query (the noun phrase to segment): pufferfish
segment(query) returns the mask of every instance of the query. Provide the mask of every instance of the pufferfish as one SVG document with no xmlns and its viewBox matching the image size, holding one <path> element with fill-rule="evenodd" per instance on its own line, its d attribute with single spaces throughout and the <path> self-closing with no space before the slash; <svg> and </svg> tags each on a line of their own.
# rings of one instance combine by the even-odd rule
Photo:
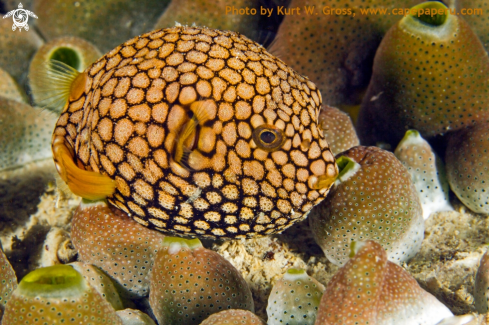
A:
<svg viewBox="0 0 489 325">
<path fill-rule="evenodd" d="M 90 200 L 105 199 L 144 226 L 174 235 L 218 238 L 243 238 L 277 233 L 306 217 L 311 208 L 325 198 L 338 173 L 334 158 L 318 124 L 318 117 L 321 106 L 321 95 L 315 84 L 297 73 L 258 44 L 238 33 L 205 28 L 176 26 L 172 28 L 158 30 L 133 38 L 111 51 L 80 73 L 59 62 L 49 61 L 45 85 L 51 85 L 53 98 L 63 99 L 63 108 L 52 137 L 52 146 L 56 168 L 73 193 Z"/>
</svg>

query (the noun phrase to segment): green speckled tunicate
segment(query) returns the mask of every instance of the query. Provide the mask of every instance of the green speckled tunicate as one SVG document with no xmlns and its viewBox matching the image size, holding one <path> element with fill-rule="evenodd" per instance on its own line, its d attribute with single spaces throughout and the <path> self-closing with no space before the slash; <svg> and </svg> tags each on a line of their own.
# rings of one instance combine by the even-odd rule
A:
<svg viewBox="0 0 489 325">
<path fill-rule="evenodd" d="M 398 264 L 409 260 L 419 251 L 424 235 L 424 221 L 422 215 L 422 208 L 409 172 L 393 154 L 377 147 L 356 146 L 342 153 L 337 156 L 340 173 L 330 193 L 325 200 L 314 208 L 309 215 L 309 220 L 312 233 L 317 243 L 323 250 L 327 258 L 336 265 L 344 265 L 349 259 L 350 247 L 353 241 L 371 239 L 381 244 L 387 252 L 389 260 Z"/>
<path fill-rule="evenodd" d="M 150 276 L 150 294 L 149 299 L 152 310 L 160 324 L 185 325 L 198 325 L 210 315 L 219 311 L 229 309 L 242 309 L 254 312 L 254 304 L 250 289 L 241 274 L 230 263 L 217 253 L 203 247 L 198 239 L 189 240 L 175 237 L 166 237 L 161 248 L 156 256 L 154 266 Z"/>
<path fill-rule="evenodd" d="M 343 104 L 360 103 L 362 93 L 367 86 L 370 78 L 372 60 L 376 50 L 383 36 L 391 26 L 401 19 L 402 15 L 362 15 L 360 10 L 370 8 L 390 11 L 395 8 L 409 8 L 423 0 L 338 0 L 334 1 L 314 0 L 292 0 L 288 8 L 300 8 L 300 15 L 296 14 L 285 16 L 277 34 L 276 40 L 270 51 L 292 66 L 298 72 L 306 75 L 318 85 L 325 104 L 337 106 Z M 305 7 L 314 8 L 314 12 L 306 12 Z M 335 14 L 333 9 L 340 9 L 341 14 Z"/>
<path fill-rule="evenodd" d="M 290 268 L 279 281 L 278 280 L 272 288 L 268 301 L 267 309 L 268 321 L 268 325 L 280 325 L 284 324 L 291 325 L 314 325 L 319 304 L 324 291 L 325 287 L 315 279 L 307 274 L 305 270 L 300 269 Z"/>
<path fill-rule="evenodd" d="M 407 15 L 386 34 L 376 54 L 371 82 L 363 101 L 357 125 L 357 131 L 362 143 L 366 145 L 372 145 L 381 140 L 396 146 L 408 129 L 416 129 L 425 139 L 470 125 L 489 117 L 489 58 L 482 44 L 463 18 L 449 14 L 431 16 L 429 15 Z M 427 2 L 412 8 L 427 10 L 447 10 L 441 2 Z"/>
<path fill-rule="evenodd" d="M 33 0 L 32 11 L 42 18 L 37 21 L 37 25 L 44 37 L 48 40 L 62 36 L 76 36 L 91 42 L 103 52 L 108 51 L 119 44 L 134 36 L 151 30 L 158 17 L 168 5 L 169 0 L 109 0 L 105 1 L 93 0 L 74 1 L 58 0 Z"/>
<path fill-rule="evenodd" d="M 1 248 L 1 243 L 0 246 L 0 319 L 1 319 L 5 309 L 5 305 L 6 305 L 11 296 L 13 291 L 17 288 L 17 280 L 16 275 L 12 267 L 5 254 Z"/>
<path fill-rule="evenodd" d="M 32 29 L 27 32 L 12 31 L 12 17 L 7 19 L 0 19 L 0 67 L 6 71 L 19 82 L 24 81 L 26 76 L 26 72 L 28 68 L 30 59 L 35 52 L 44 42 L 34 29 Z M 29 19 L 29 24 L 32 22 Z"/>
<path fill-rule="evenodd" d="M 56 116 L 47 111 L 42 111 L 31 106 L 12 99 L 0 98 L 0 170 L 8 168 L 20 166 L 33 161 L 48 158 L 52 156 L 51 147 L 51 131 L 56 120 Z"/>
<path fill-rule="evenodd" d="M 489 213 L 489 123 L 484 123 L 480 123 L 453 133 L 448 136 L 448 145 L 445 157 L 448 180 L 451 188 L 463 204 L 476 213 Z"/>
<path fill-rule="evenodd" d="M 107 325 L 111 324 L 122 325 L 121 321 L 110 304 L 103 299 L 101 295 L 90 286 L 78 272 L 68 265 L 58 265 L 50 267 L 41 268 L 31 272 L 24 277 L 6 305 L 5 313 L 2 321 L 2 325 L 34 325 L 57 324 L 69 324 L 100 325 Z"/>
</svg>

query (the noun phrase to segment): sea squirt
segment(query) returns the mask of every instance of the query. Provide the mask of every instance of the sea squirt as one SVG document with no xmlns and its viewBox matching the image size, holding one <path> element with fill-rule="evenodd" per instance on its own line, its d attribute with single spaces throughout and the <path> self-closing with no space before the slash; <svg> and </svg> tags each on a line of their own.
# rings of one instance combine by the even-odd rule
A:
<svg viewBox="0 0 489 325">
<path fill-rule="evenodd" d="M 394 152 L 396 156 L 408 170 L 415 186 L 423 209 L 423 218 L 426 220 L 433 212 L 454 210 L 449 201 L 449 186 L 447 177 L 445 167 L 441 159 L 433 150 L 428 142 L 422 138 L 420 134 L 415 130 L 408 130 Z"/>
<path fill-rule="evenodd" d="M 250 311 L 237 309 L 229 309 L 213 314 L 203 321 L 200 325 L 232 325 L 236 324 L 247 325 L 267 325 L 264 321 Z"/>
<path fill-rule="evenodd" d="M 477 124 L 449 134 L 448 137 L 448 146 L 445 154 L 445 158 L 447 169 L 447 174 L 450 187 L 464 205 L 476 213 L 489 213 L 489 186 L 487 182 L 488 177 L 489 141 L 489 133 L 488 129 L 489 125 L 486 121 L 479 121 Z"/>
<path fill-rule="evenodd" d="M 386 141 L 395 147 L 408 129 L 415 129 L 426 139 L 472 125 L 477 121 L 486 120 L 489 116 L 488 104 L 489 100 L 488 88 L 489 58 L 479 39 L 461 16 L 447 13 L 447 7 L 441 2 L 430 1 L 411 8 L 411 14 L 403 18 L 391 28 L 382 41 L 375 57 L 372 76 L 367 92 L 363 100 L 357 124 L 357 131 L 362 144 L 372 145 L 379 141 Z M 413 14 L 422 9 L 444 13 L 431 16 Z"/>
<path fill-rule="evenodd" d="M 136 309 L 131 309 L 127 308 L 127 309 L 116 311 L 116 314 L 121 318 L 122 322 L 123 325 L 156 325 L 156 323 L 146 314 Z"/>
<path fill-rule="evenodd" d="M 316 318 L 319 303 L 323 294 L 325 287 L 315 279 L 307 274 L 305 270 L 301 269 L 289 268 L 282 278 L 275 283 L 270 294 L 267 307 L 268 325 L 278 325 L 282 324 L 295 325 L 314 325 Z"/>
<path fill-rule="evenodd" d="M 478 313 L 482 314 L 486 314 L 489 310 L 489 284 L 489 273 L 488 269 L 489 263 L 489 256 L 486 250 L 480 261 L 480 264 L 475 277 L 474 290 L 474 301 L 475 307 Z"/>
<path fill-rule="evenodd" d="M 423 1 L 421 0 L 338 0 L 334 1 L 312 0 L 292 0 L 288 8 L 301 8 L 300 15 L 289 15 L 285 17 L 278 31 L 275 43 L 271 47 L 270 51 L 287 62 L 298 72 L 306 75 L 316 83 L 322 94 L 326 104 L 335 106 L 356 105 L 361 99 L 362 93 L 368 84 L 371 73 L 371 63 L 376 50 L 383 37 L 390 27 L 403 16 L 399 15 L 377 15 L 365 14 L 361 11 L 372 10 L 385 10 L 389 12 L 394 9 L 403 8 L 408 8 Z M 344 14 L 335 14 L 342 11 Z"/>
<path fill-rule="evenodd" d="M 328 284 L 320 303 L 317 318 L 315 325 L 366 324 L 386 325 L 390 324 L 405 325 L 417 324 L 424 325 L 434 325 L 445 318 L 453 316 L 450 310 L 433 296 L 421 288 L 414 278 L 401 267 L 387 260 L 386 251 L 376 242 L 369 240 L 363 242 L 355 242 L 352 246 L 352 258 L 336 273 Z"/>
<path fill-rule="evenodd" d="M 58 265 L 50 267 L 41 268 L 31 272 L 23 278 L 7 303 L 4 316 L 1 324 L 8 325 L 33 324 L 53 324 L 75 322 L 81 324 L 122 324 L 111 305 L 95 290 L 87 282 L 75 269 L 67 265 Z"/>
<path fill-rule="evenodd" d="M 12 293 L 17 287 L 17 280 L 16 275 L 0 244 L 0 269 L 1 267 L 0 274 L 0 321 L 5 310 L 5 306 L 10 297 Z"/>
<path fill-rule="evenodd" d="M 150 291 L 149 300 L 151 308 L 159 324 L 186 325 L 197 325 L 213 314 L 223 310 L 232 309 L 248 310 L 254 313 L 254 303 L 251 292 L 246 282 L 238 270 L 229 262 L 216 252 L 203 247 L 199 239 L 186 239 L 175 237 L 166 237 L 163 242 L 163 246 L 156 255 L 154 267 L 150 275 Z"/>
<path fill-rule="evenodd" d="M 329 260 L 336 265 L 343 265 L 348 260 L 350 248 L 353 241 L 364 240 L 368 239 L 378 241 L 387 252 L 389 260 L 398 264 L 408 261 L 419 251 L 424 235 L 424 221 L 422 215 L 422 208 L 410 175 L 408 171 L 392 153 L 376 147 L 357 146 L 338 155 L 337 158 L 340 174 L 327 198 L 312 210 L 309 220 L 313 236 Z"/>
<path fill-rule="evenodd" d="M 107 198 L 110 203 L 144 226 L 167 233 L 216 238 L 242 238 L 277 233 L 305 218 L 312 207 L 324 199 L 337 174 L 337 165 L 317 122 L 321 104 L 321 96 L 314 83 L 296 73 L 279 59 L 271 55 L 260 45 L 237 33 L 217 30 L 176 26 L 172 28 L 154 31 L 134 38 L 112 50 L 80 74 L 56 61 L 49 61 L 47 79 L 61 76 L 68 81 L 70 90 L 53 134 L 53 151 L 56 165 L 61 177 L 75 194 L 91 200 Z"/>
<path fill-rule="evenodd" d="M 333 154 L 336 155 L 353 147 L 360 145 L 360 143 L 356 133 L 355 128 L 349 115 L 335 107 L 324 105 L 321 110 L 320 114 L 318 118 L 320 126 Z"/>
<path fill-rule="evenodd" d="M 148 295 L 149 287 L 149 274 L 153 265 L 156 253 L 161 247 L 165 235 L 142 226 L 130 218 L 123 212 L 117 209 L 109 207 L 104 201 L 95 203 L 82 203 L 75 212 L 72 221 L 71 240 L 78 252 L 80 261 L 97 266 L 113 280 L 122 297 L 140 298 Z"/>
</svg>

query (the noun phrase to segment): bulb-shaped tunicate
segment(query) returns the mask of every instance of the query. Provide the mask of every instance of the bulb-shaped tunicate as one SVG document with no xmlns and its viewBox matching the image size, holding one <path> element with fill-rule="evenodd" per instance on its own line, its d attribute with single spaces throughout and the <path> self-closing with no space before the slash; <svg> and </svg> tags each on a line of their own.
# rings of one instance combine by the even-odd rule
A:
<svg viewBox="0 0 489 325">
<path fill-rule="evenodd" d="M 210 315 L 225 309 L 242 309 L 254 311 L 254 304 L 250 289 L 238 270 L 216 252 L 204 248 L 198 239 L 186 239 L 175 237 L 166 237 L 163 242 L 163 246 L 156 255 L 154 266 L 150 276 L 150 306 L 160 324 L 185 325 L 198 325 Z"/>
<path fill-rule="evenodd" d="M 122 325 L 121 321 L 110 304 L 95 290 L 88 284 L 81 274 L 68 265 L 57 265 L 35 270 L 26 275 L 19 284 L 18 288 L 14 291 L 6 306 L 2 324 L 6 325 L 37 324 L 66 324 L 70 323 L 98 325 L 103 324 L 115 324 Z"/>
<path fill-rule="evenodd" d="M 283 324 L 294 325 L 314 325 L 320 300 L 323 294 L 325 287 L 315 279 L 311 277 L 302 269 L 289 268 L 280 280 L 278 280 L 272 288 L 268 301 L 267 309 L 268 321 L 268 325 L 279 325 Z"/>
<path fill-rule="evenodd" d="M 363 101 L 357 125 L 357 131 L 362 144 L 373 145 L 380 141 L 388 142 L 395 147 L 408 129 L 416 129 L 425 139 L 474 124 L 477 120 L 489 119 L 489 58 L 479 39 L 461 16 L 451 15 L 443 3 L 433 1 L 423 3 L 411 9 L 411 13 L 391 28 L 382 41 L 374 59 L 373 73 L 368 90 Z M 437 14 L 431 15 L 432 9 Z"/>
</svg>

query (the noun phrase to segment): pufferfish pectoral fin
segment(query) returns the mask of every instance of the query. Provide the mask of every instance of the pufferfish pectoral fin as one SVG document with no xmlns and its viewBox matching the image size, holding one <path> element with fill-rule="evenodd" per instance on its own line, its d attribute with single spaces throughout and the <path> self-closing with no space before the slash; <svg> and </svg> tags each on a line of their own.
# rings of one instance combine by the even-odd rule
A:
<svg viewBox="0 0 489 325">
<path fill-rule="evenodd" d="M 89 75 L 85 72 L 81 73 L 70 66 L 60 61 L 54 60 L 47 60 L 36 72 L 33 76 L 31 81 L 34 85 L 32 89 L 33 94 L 36 99 L 36 105 L 42 108 L 46 108 L 59 114 L 69 100 L 76 100 L 83 94 Z"/>
<path fill-rule="evenodd" d="M 174 151 L 174 155 L 173 160 L 181 165 L 186 156 L 188 158 L 189 151 L 188 146 L 187 148 L 186 143 L 189 139 L 189 138 L 196 130 L 198 123 L 197 119 L 194 117 L 185 124 L 184 125 L 181 132 L 177 137 Z"/>
<path fill-rule="evenodd" d="M 82 169 L 77 166 L 73 160 L 73 154 L 65 144 L 63 139 L 59 138 L 54 141 L 52 149 L 57 169 L 61 177 L 66 183 L 72 192 L 76 195 L 89 200 L 101 200 L 113 194 L 115 190 L 116 182 L 106 175 L 95 172 Z"/>
<path fill-rule="evenodd" d="M 333 176 L 323 175 L 318 177 L 316 182 L 313 184 L 312 188 L 318 190 L 326 188 L 329 188 L 337 179 L 337 175 Z"/>
<path fill-rule="evenodd" d="M 319 176 L 315 176 L 310 178 L 309 183 L 310 187 L 317 190 L 327 189 L 331 187 L 335 182 L 337 182 L 340 175 L 338 172 L 338 168 L 334 167 L 335 168 L 327 168 L 327 170 L 325 174 Z"/>
<path fill-rule="evenodd" d="M 198 134 L 197 126 L 202 125 L 210 119 L 209 113 L 206 109 L 205 102 L 201 101 L 196 101 L 190 105 L 190 109 L 193 113 L 193 117 L 185 124 L 183 126 L 180 133 L 176 137 L 176 142 L 174 150 L 173 160 L 183 166 L 187 166 L 188 158 L 191 152 L 191 148 L 195 146 L 197 141 Z"/>
<path fill-rule="evenodd" d="M 336 159 L 336 164 L 338 168 L 334 173 L 322 175 L 318 177 L 312 181 L 311 187 L 318 190 L 330 187 L 333 183 L 337 185 L 347 180 L 354 175 L 361 169 L 361 165 L 354 160 L 349 157 L 345 156 L 341 156 Z"/>
</svg>

